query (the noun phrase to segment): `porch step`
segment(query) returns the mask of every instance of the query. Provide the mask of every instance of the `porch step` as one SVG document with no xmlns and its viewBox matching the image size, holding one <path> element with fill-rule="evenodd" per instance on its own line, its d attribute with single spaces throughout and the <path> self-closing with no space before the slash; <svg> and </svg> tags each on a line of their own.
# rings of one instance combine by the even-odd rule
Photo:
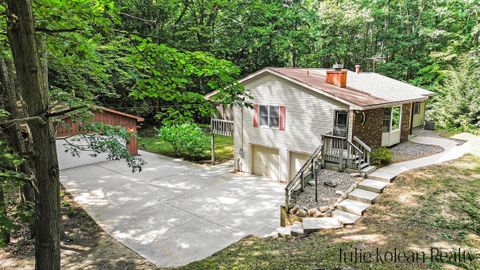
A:
<svg viewBox="0 0 480 270">
<path fill-rule="evenodd" d="M 293 225 L 291 227 L 291 235 L 294 236 L 303 235 L 304 233 L 303 223 L 298 221 L 295 221 Z"/>
<path fill-rule="evenodd" d="M 324 217 L 322 218 L 304 218 L 302 219 L 304 232 L 306 233 L 323 230 L 331 229 L 335 229 L 343 227 L 342 223 L 335 217 Z"/>
<path fill-rule="evenodd" d="M 342 224 L 346 225 L 350 225 L 355 223 L 360 217 L 359 215 L 354 214 L 340 210 L 336 210 L 332 212 L 333 217 L 336 217 Z"/>
<path fill-rule="evenodd" d="M 383 192 L 382 191 L 389 183 L 377 180 L 367 179 L 365 179 L 358 184 L 358 188 L 364 189 L 365 190 L 374 192 L 379 193 Z"/>
<path fill-rule="evenodd" d="M 373 203 L 375 200 L 380 194 L 375 192 L 368 191 L 363 189 L 359 189 L 357 188 L 348 194 L 348 198 L 359 201 L 365 203 Z"/>
<path fill-rule="evenodd" d="M 369 174 L 375 171 L 376 171 L 377 167 L 375 166 L 369 165 L 369 166 L 362 169 L 361 172 L 364 173 Z"/>
<path fill-rule="evenodd" d="M 361 216 L 363 213 L 371 204 L 365 203 L 358 201 L 350 199 L 345 199 L 337 205 L 337 208 L 346 212 Z"/>
</svg>

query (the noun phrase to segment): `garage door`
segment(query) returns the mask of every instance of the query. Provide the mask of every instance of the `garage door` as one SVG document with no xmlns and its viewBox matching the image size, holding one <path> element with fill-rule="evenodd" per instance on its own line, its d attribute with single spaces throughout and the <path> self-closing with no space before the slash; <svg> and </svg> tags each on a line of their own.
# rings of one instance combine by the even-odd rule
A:
<svg viewBox="0 0 480 270">
<path fill-rule="evenodd" d="M 279 180 L 279 150 L 277 149 L 258 146 L 253 146 L 253 173 L 257 175 L 264 176 L 275 180 Z"/>
<path fill-rule="evenodd" d="M 301 168 L 305 162 L 309 159 L 310 155 L 308 154 L 298 152 L 290 151 L 289 154 L 289 160 L 290 158 L 289 165 L 289 180 L 291 180 Z"/>
</svg>

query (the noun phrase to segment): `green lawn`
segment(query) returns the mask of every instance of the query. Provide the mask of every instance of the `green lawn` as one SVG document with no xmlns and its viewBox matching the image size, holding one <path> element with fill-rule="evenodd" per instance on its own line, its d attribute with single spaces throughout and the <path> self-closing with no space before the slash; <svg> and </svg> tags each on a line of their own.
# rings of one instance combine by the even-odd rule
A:
<svg viewBox="0 0 480 270">
<path fill-rule="evenodd" d="M 155 137 L 145 137 L 139 136 L 139 148 L 146 151 L 159 154 L 173 157 L 177 157 L 174 153 L 172 146 L 168 143 L 161 140 Z M 233 138 L 228 136 L 215 135 L 215 153 L 216 161 L 223 162 L 233 158 L 234 149 L 233 146 Z M 205 156 L 204 160 L 210 160 L 210 151 L 205 152 Z"/>
<path fill-rule="evenodd" d="M 472 156 L 466 156 L 459 160 L 406 173 L 398 177 L 373 206 L 368 209 L 363 219 L 350 228 L 313 234 L 304 237 L 288 238 L 266 238 L 248 237 L 203 260 L 192 263 L 179 269 L 341 269 L 341 267 L 351 267 L 360 269 L 480 269 L 480 159 Z M 352 252 L 356 249 L 375 253 L 378 247 L 381 252 L 397 250 L 407 252 L 416 250 L 426 252 L 427 257 L 426 263 L 398 263 L 382 262 L 365 263 L 340 262 L 340 250 Z M 431 263 L 429 260 L 431 247 L 439 247 L 447 251 L 460 247 L 474 252 L 478 258 L 472 262 Z"/>
</svg>

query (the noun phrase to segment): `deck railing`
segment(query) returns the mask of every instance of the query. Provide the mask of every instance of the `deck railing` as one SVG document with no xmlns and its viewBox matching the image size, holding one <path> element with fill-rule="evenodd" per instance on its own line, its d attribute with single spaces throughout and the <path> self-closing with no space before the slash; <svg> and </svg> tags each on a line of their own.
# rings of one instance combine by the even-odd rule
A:
<svg viewBox="0 0 480 270">
<path fill-rule="evenodd" d="M 290 203 L 292 193 L 300 186 L 302 193 L 305 189 L 307 176 L 310 174 L 317 181 L 316 173 L 319 165 L 317 161 L 322 151 L 322 145 L 320 145 L 303 165 L 299 171 L 295 175 L 287 185 L 285 189 L 285 206 L 288 211 Z"/>
<path fill-rule="evenodd" d="M 369 164 L 371 148 L 369 147 L 357 137 L 353 137 L 353 142 L 346 139 L 348 138 L 331 135 L 322 135 L 322 143 L 314 152 L 295 175 L 287 185 L 285 189 L 285 206 L 287 210 L 289 209 L 293 192 L 294 192 L 300 189 L 303 193 L 307 180 L 314 179 L 316 188 L 318 185 L 317 173 L 320 168 L 325 168 L 326 163 L 337 164 L 341 171 L 345 169 L 361 170 L 363 165 Z M 317 195 L 316 193 L 316 199 L 318 199 Z"/>
<path fill-rule="evenodd" d="M 228 136 L 233 136 L 234 128 L 234 122 L 229 120 L 217 119 L 211 119 L 211 127 L 212 133 L 219 135 Z"/>
</svg>

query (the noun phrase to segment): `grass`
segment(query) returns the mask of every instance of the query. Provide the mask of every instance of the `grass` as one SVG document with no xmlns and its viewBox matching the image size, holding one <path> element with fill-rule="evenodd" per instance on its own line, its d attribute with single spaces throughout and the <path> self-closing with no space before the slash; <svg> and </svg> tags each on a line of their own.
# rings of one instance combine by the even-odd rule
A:
<svg viewBox="0 0 480 270">
<path fill-rule="evenodd" d="M 152 136 L 139 136 L 139 148 L 146 151 L 159 154 L 173 157 L 177 157 L 174 152 L 172 146 L 168 143 L 157 138 Z M 233 144 L 233 138 L 228 136 L 215 135 L 215 155 L 216 161 L 223 162 L 229 160 L 233 158 L 234 149 Z M 204 160 L 210 160 L 210 151 L 205 152 L 205 156 Z M 186 158 L 185 156 L 181 158 Z"/>
<path fill-rule="evenodd" d="M 339 230 L 318 233 L 296 238 L 264 238 L 248 237 L 203 260 L 192 263 L 179 269 L 338 269 L 349 267 L 358 269 L 480 269 L 480 159 L 472 156 L 466 156 L 458 160 L 413 171 L 400 175 L 390 187 L 386 189 L 377 202 L 368 209 L 364 217 L 352 227 Z M 355 249 L 375 253 L 377 248 L 381 251 L 391 251 L 395 249 L 406 252 L 423 251 L 427 254 L 426 260 L 413 263 L 375 262 L 340 262 L 340 250 L 351 252 Z M 464 262 L 430 262 L 430 251 L 432 247 L 448 251 L 458 247 L 476 254 L 476 260 Z"/>
</svg>

